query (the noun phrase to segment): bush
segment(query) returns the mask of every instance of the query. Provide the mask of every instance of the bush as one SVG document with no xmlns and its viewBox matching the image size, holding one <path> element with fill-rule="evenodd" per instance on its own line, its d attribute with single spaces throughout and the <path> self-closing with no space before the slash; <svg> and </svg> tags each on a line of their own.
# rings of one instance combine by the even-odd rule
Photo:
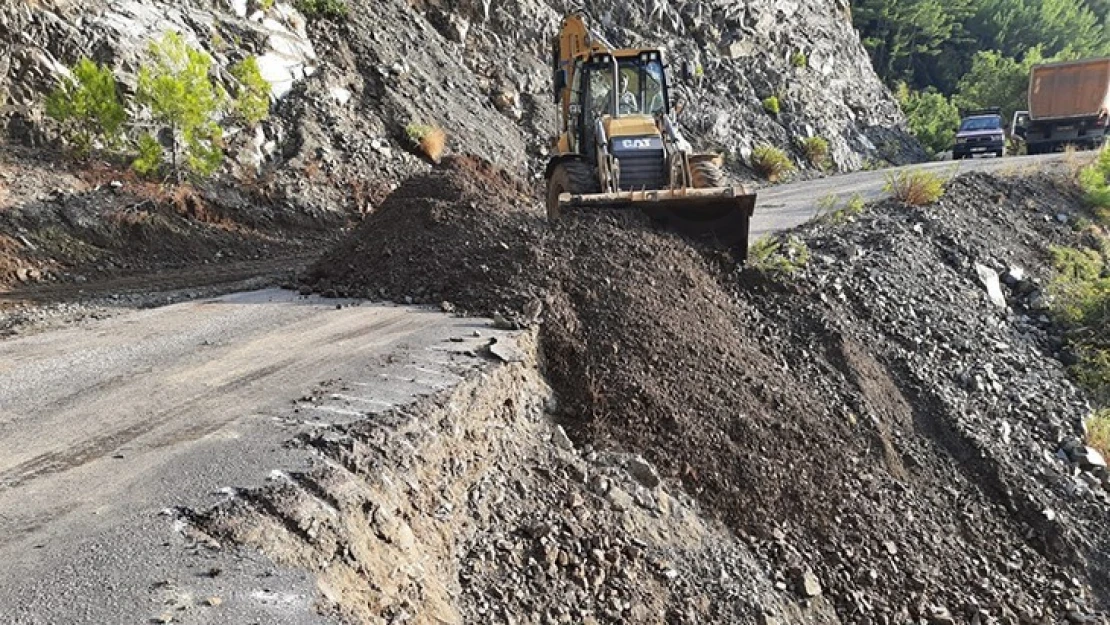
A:
<svg viewBox="0 0 1110 625">
<path fill-rule="evenodd" d="M 339 20 L 348 18 L 349 10 L 347 4 L 342 0 L 296 0 L 295 7 L 309 19 L 326 19 Z"/>
<path fill-rule="evenodd" d="M 163 164 L 163 148 L 156 138 L 149 134 L 144 134 L 139 139 L 137 144 L 138 154 L 137 158 L 132 162 L 132 168 L 141 175 L 152 176 L 157 174 L 160 170 Z"/>
<path fill-rule="evenodd" d="M 269 117 L 270 97 L 271 86 L 262 76 L 258 67 L 257 57 L 250 56 L 231 68 L 230 73 L 240 83 L 234 108 L 239 115 L 252 127 Z"/>
<path fill-rule="evenodd" d="M 1104 403 L 1110 401 L 1110 275 L 1106 274 L 1107 262 L 1101 251 L 1090 249 L 1078 249 L 1053 246 L 1050 250 L 1056 274 L 1049 286 L 1054 316 L 1066 326 L 1069 344 L 1079 361 L 1071 369 L 1081 383 Z"/>
<path fill-rule="evenodd" d="M 763 100 L 762 104 L 765 111 L 770 114 L 777 115 L 780 113 L 781 108 L 779 100 L 777 96 L 771 96 Z"/>
<path fill-rule="evenodd" d="M 912 92 L 904 83 L 897 88 L 897 97 L 907 118 L 909 129 L 930 155 L 949 150 L 953 147 L 956 133 L 960 123 L 959 109 L 943 95 L 934 91 Z"/>
<path fill-rule="evenodd" d="M 808 264 L 810 257 L 809 249 L 803 241 L 794 237 L 788 238 L 785 242 L 775 237 L 764 237 L 755 242 L 748 251 L 748 267 L 761 272 L 780 277 L 789 276 L 804 268 Z"/>
<path fill-rule="evenodd" d="M 944 192 L 944 180 L 939 176 L 926 170 L 917 169 L 886 174 L 885 190 L 893 195 L 896 199 L 907 204 L 918 206 L 930 204 L 938 200 Z"/>
<path fill-rule="evenodd" d="M 862 196 L 856 193 L 842 206 L 838 208 L 839 198 L 836 194 L 829 194 L 818 201 L 818 218 L 829 222 L 833 224 L 840 224 L 846 222 L 852 217 L 860 215 L 864 212 L 866 206 Z"/>
<path fill-rule="evenodd" d="M 1089 445 L 1095 448 L 1106 458 L 1110 459 L 1110 408 L 1094 413 L 1086 422 L 1088 435 L 1087 436 Z"/>
<path fill-rule="evenodd" d="M 809 137 L 802 140 L 802 150 L 807 160 L 814 166 L 822 169 L 827 165 L 829 152 L 829 145 L 828 141 L 820 137 Z"/>
<path fill-rule="evenodd" d="M 804 68 L 808 66 L 808 59 L 806 54 L 798 50 L 791 58 L 791 64 L 796 68 Z"/>
<path fill-rule="evenodd" d="M 866 204 L 862 196 L 858 193 L 855 193 L 849 200 L 842 209 L 850 215 L 860 215 L 866 210 Z"/>
<path fill-rule="evenodd" d="M 209 79 L 211 60 L 206 53 L 189 47 L 179 33 L 167 32 L 162 39 L 150 44 L 151 65 L 140 68 L 137 93 L 139 102 L 148 107 L 154 121 L 168 129 L 170 137 L 171 165 L 173 174 L 180 179 L 179 151 L 183 144 L 187 165 L 192 172 L 199 175 L 209 175 L 217 169 L 223 157 L 221 146 L 222 131 L 215 121 L 215 116 L 227 107 L 227 94 Z"/>
<path fill-rule="evenodd" d="M 127 114 L 118 94 L 117 84 L 111 69 L 106 66 L 101 66 L 86 58 L 82 59 L 70 69 L 71 75 L 62 79 L 59 85 L 49 96 L 46 102 L 46 114 L 61 125 L 63 135 L 81 155 L 88 154 L 98 140 L 106 146 L 111 147 L 118 145 Z"/>
<path fill-rule="evenodd" d="M 795 169 L 794 165 L 784 151 L 771 145 L 762 144 L 755 147 L 752 152 L 751 161 L 752 168 L 759 174 L 772 182 L 777 182 Z"/>
<path fill-rule="evenodd" d="M 1097 210 L 1100 218 L 1106 223 L 1110 223 L 1110 150 L 1104 148 L 1100 152 L 1096 161 L 1079 172 L 1079 183 L 1085 195 L 1086 201 Z"/>
<path fill-rule="evenodd" d="M 440 127 L 422 124 L 411 123 L 405 127 L 406 135 L 424 155 L 434 163 L 439 163 L 446 146 L 446 134 Z"/>
</svg>

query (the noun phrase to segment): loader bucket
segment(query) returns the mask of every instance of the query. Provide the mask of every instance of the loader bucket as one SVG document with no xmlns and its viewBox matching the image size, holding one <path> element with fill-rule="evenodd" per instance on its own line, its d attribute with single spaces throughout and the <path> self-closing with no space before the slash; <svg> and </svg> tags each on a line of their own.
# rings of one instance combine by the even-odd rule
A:
<svg viewBox="0 0 1110 625">
<path fill-rule="evenodd" d="M 634 191 L 582 195 L 562 194 L 559 198 L 560 206 L 568 208 L 587 208 L 638 209 L 666 228 L 693 238 L 717 242 L 733 251 L 739 261 L 746 259 L 748 244 L 750 220 L 755 208 L 756 195 L 741 187 L 722 187 L 717 188 Z"/>
</svg>

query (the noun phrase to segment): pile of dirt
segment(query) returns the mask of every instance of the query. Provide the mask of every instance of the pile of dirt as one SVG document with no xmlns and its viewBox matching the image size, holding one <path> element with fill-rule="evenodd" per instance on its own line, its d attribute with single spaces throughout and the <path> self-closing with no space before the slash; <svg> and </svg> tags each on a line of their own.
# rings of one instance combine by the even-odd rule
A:
<svg viewBox="0 0 1110 625">
<path fill-rule="evenodd" d="M 825 595 L 843 621 L 1008 622 L 1087 618 L 1110 605 L 1108 478 L 1104 469 L 1077 464 L 1063 450 L 1080 438 L 1088 405 L 1053 355 L 1060 348 L 1049 322 L 1030 297 L 1044 276 L 1047 243 L 1078 243 L 1082 237 L 1056 216 L 1080 209 L 1074 194 L 1046 179 L 1017 182 L 973 174 L 956 180 L 941 203 L 921 210 L 886 202 L 843 224 L 817 223 L 793 234 L 810 248 L 813 260 L 792 277 L 738 271 L 719 251 L 700 248 L 633 218 L 608 215 L 567 220 L 548 230 L 537 222 L 538 212 L 488 170 L 471 181 L 457 179 L 475 168 L 458 162 L 412 184 L 311 274 L 316 285 L 342 285 L 341 293 L 464 302 L 475 311 L 490 313 L 542 300 L 540 337 L 545 373 L 559 400 L 558 418 L 581 444 L 642 454 L 670 484 L 681 487 L 749 544 L 752 552 L 774 579 L 805 579 L 805 589 Z M 1001 272 L 1020 266 L 1005 308 L 992 303 L 979 277 L 985 267 Z"/>
<path fill-rule="evenodd" d="M 554 259 L 544 252 L 543 239 L 547 230 L 540 213 L 535 209 L 533 191 L 506 173 L 472 157 L 449 157 L 433 171 L 410 178 L 395 191 L 342 242 L 330 251 L 305 276 L 312 288 L 330 295 L 387 299 L 407 303 L 433 304 L 491 314 L 499 312 L 511 317 L 544 292 Z"/>
</svg>

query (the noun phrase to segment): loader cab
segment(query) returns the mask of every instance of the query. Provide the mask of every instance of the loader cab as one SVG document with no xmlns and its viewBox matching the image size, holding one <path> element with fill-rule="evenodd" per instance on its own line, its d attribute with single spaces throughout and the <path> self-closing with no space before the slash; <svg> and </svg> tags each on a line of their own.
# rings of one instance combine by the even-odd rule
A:
<svg viewBox="0 0 1110 625">
<path fill-rule="evenodd" d="M 613 128 L 614 120 L 628 119 L 618 125 L 635 125 L 641 134 L 651 125 L 658 134 L 658 120 L 670 112 L 669 97 L 661 52 L 657 50 L 639 51 L 619 51 L 612 54 L 597 53 L 575 59 L 570 88 L 570 105 L 567 112 L 567 129 L 571 150 L 592 159 L 595 151 L 597 122 L 601 121 L 607 133 Z"/>
</svg>

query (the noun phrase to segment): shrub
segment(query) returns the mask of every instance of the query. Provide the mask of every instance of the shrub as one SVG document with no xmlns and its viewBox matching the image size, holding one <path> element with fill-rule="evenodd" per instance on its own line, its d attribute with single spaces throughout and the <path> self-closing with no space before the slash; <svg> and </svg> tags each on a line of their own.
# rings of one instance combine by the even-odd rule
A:
<svg viewBox="0 0 1110 625">
<path fill-rule="evenodd" d="M 862 195 L 856 192 L 849 200 L 842 209 L 850 215 L 860 215 L 865 211 L 866 205 Z"/>
<path fill-rule="evenodd" d="M 275 0 L 259 0 L 259 4 L 260 8 L 264 11 L 269 11 L 273 6 Z"/>
<path fill-rule="evenodd" d="M 960 123 L 959 109 L 942 94 L 934 91 L 912 92 L 904 83 L 897 88 L 897 97 L 907 118 L 909 129 L 931 156 L 950 149 L 954 143 L 956 131 Z"/>
<path fill-rule="evenodd" d="M 794 165 L 784 151 L 771 145 L 761 144 L 753 149 L 751 160 L 752 168 L 762 176 L 772 182 L 776 182 L 786 175 L 794 170 Z"/>
<path fill-rule="evenodd" d="M 270 85 L 262 76 L 258 67 L 257 57 L 250 56 L 231 68 L 230 73 L 240 83 L 234 107 L 237 113 L 252 127 L 269 117 L 270 95 Z"/>
<path fill-rule="evenodd" d="M 168 129 L 170 137 L 171 165 L 173 174 L 180 179 L 179 152 L 183 144 L 187 166 L 196 174 L 207 175 L 215 171 L 223 157 L 220 141 L 223 133 L 214 120 L 215 115 L 226 108 L 227 94 L 209 79 L 211 60 L 206 53 L 189 47 L 179 33 L 167 32 L 162 39 L 150 44 L 151 64 L 140 68 L 137 93 L 139 102 L 148 107 L 154 120 Z"/>
<path fill-rule="evenodd" d="M 106 66 L 101 66 L 86 58 L 82 59 L 70 69 L 71 75 L 63 78 L 58 86 L 49 96 L 46 102 L 46 114 L 60 124 L 64 136 L 81 155 L 87 154 L 97 140 L 108 146 L 114 146 L 118 144 L 123 126 L 127 119 L 127 114 L 118 94 L 117 84 L 111 69 Z"/>
<path fill-rule="evenodd" d="M 763 100 L 762 104 L 765 111 L 770 114 L 777 115 L 780 113 L 781 108 L 779 100 L 777 96 L 769 96 Z"/>
<path fill-rule="evenodd" d="M 820 199 L 817 204 L 818 208 L 818 214 L 822 216 L 833 213 L 836 209 L 839 202 L 839 196 L 834 193 L 830 193 Z"/>
<path fill-rule="evenodd" d="M 309 19 L 326 19 L 339 20 L 348 18 L 349 10 L 347 4 L 342 0 L 296 0 L 295 7 Z"/>
<path fill-rule="evenodd" d="M 1085 200 L 1097 210 L 1101 219 L 1105 222 L 1110 223 L 1110 181 L 1110 150 L 1104 148 L 1100 152 L 1095 162 L 1081 170 L 1079 174 L 1079 183 L 1085 195 Z"/>
<path fill-rule="evenodd" d="M 138 154 L 137 158 L 132 162 L 132 168 L 141 175 L 153 176 L 160 170 L 163 164 L 163 148 L 154 136 L 147 134 L 143 134 L 139 139 L 137 144 Z"/>
<path fill-rule="evenodd" d="M 421 152 L 434 163 L 439 163 L 446 146 L 446 134 L 440 127 L 422 124 L 411 123 L 405 129 L 406 134 Z"/>
<path fill-rule="evenodd" d="M 885 189 L 900 201 L 911 205 L 920 206 L 930 204 L 939 199 L 943 193 L 944 187 L 944 180 L 939 176 L 926 170 L 905 170 L 900 172 L 887 174 Z"/>
<path fill-rule="evenodd" d="M 806 54 L 800 51 L 793 53 L 791 60 L 791 64 L 796 68 L 804 68 L 808 66 L 808 58 Z"/>
<path fill-rule="evenodd" d="M 1049 286 L 1053 314 L 1066 326 L 1069 344 L 1079 361 L 1071 369 L 1080 382 L 1104 402 L 1110 401 L 1110 275 L 1105 274 L 1107 261 L 1099 250 L 1079 249 L 1053 246 L 1050 250 L 1056 274 Z"/>
<path fill-rule="evenodd" d="M 802 140 L 802 150 L 807 160 L 814 166 L 820 168 L 824 168 L 828 162 L 829 148 L 828 141 L 821 137 L 807 137 Z"/>
<path fill-rule="evenodd" d="M 1110 409 L 1104 409 L 1093 414 L 1086 422 L 1088 435 L 1087 436 L 1089 445 L 1097 449 L 1106 458 L 1110 458 Z"/>
<path fill-rule="evenodd" d="M 837 207 L 840 198 L 834 194 L 829 194 L 818 201 L 818 217 L 834 224 L 840 224 L 846 222 L 852 217 L 862 214 L 865 209 L 865 204 L 861 195 L 857 193 L 852 196 L 843 206 Z"/>
<path fill-rule="evenodd" d="M 780 277 L 791 275 L 802 269 L 808 264 L 810 257 L 808 246 L 802 241 L 794 237 L 789 237 L 785 242 L 775 237 L 764 237 L 755 242 L 749 250 L 747 263 L 749 267 L 758 271 Z"/>
</svg>

